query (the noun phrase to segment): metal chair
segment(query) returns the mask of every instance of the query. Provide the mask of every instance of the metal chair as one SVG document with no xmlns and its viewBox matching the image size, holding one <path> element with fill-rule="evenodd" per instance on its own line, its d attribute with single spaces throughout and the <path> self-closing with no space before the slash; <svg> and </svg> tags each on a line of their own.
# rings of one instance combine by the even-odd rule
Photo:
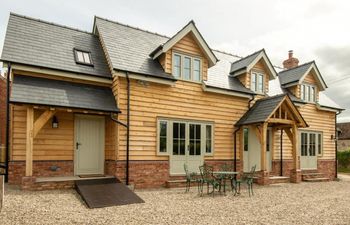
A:
<svg viewBox="0 0 350 225">
<path fill-rule="evenodd" d="M 254 165 L 251 169 L 249 173 L 244 174 L 242 178 L 234 180 L 235 192 L 234 196 L 235 195 L 240 194 L 240 189 L 241 183 L 246 183 L 247 185 L 248 190 L 249 194 L 249 198 L 252 195 L 254 195 L 253 188 L 254 178 L 256 167 L 256 165 Z"/>
<path fill-rule="evenodd" d="M 187 164 L 185 162 L 184 167 L 186 178 L 186 188 L 185 192 L 188 192 L 189 191 L 191 186 L 191 182 L 197 182 L 198 184 L 199 180 L 199 179 L 196 178 L 197 174 L 198 173 L 193 172 L 191 173 L 189 172 Z M 198 186 L 198 190 L 199 192 L 199 188 Z"/>
<path fill-rule="evenodd" d="M 220 182 L 218 182 L 217 177 L 216 179 L 213 175 L 213 167 L 205 164 L 204 165 L 199 167 L 200 171 L 201 178 L 200 183 L 200 193 L 202 196 L 203 192 L 203 188 L 204 184 L 207 184 L 207 194 L 209 194 L 209 186 L 212 186 L 212 192 L 214 197 L 215 189 L 219 187 L 220 189 Z"/>
</svg>

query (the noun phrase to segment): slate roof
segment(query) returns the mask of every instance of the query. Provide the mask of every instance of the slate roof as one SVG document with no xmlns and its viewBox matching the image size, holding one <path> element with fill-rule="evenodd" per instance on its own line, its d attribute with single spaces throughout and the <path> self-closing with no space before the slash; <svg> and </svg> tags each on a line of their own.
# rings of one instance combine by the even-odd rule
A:
<svg viewBox="0 0 350 225">
<path fill-rule="evenodd" d="M 311 66 L 314 62 L 312 61 L 293 68 L 292 69 L 284 70 L 279 73 L 280 82 L 282 86 L 290 83 L 297 82 L 298 82 Z"/>
<path fill-rule="evenodd" d="M 263 122 L 267 120 L 270 115 L 276 108 L 286 95 L 284 94 L 280 94 L 282 95 L 277 95 L 272 97 L 264 98 L 256 101 L 254 105 L 244 114 L 236 124 L 238 126 L 251 124 Z"/>
<path fill-rule="evenodd" d="M 84 84 L 74 83 L 63 81 L 26 76 L 15 76 L 12 86 L 12 90 L 10 100 L 11 103 L 21 103 L 63 107 L 75 108 L 100 111 L 113 112 L 120 112 L 116 105 L 115 99 L 111 89 L 107 87 L 102 87 Z"/>
<path fill-rule="evenodd" d="M 1 59 L 3 61 L 8 61 L 23 64 L 78 73 L 96 76 L 106 78 L 111 78 L 111 76 L 105 56 L 99 41 L 98 37 L 90 33 L 67 27 L 11 13 L 8 24 Z M 94 66 L 79 65 L 75 61 L 73 52 L 73 48 L 90 51 Z"/>
<path fill-rule="evenodd" d="M 350 123 L 348 122 L 344 123 L 337 123 L 337 129 L 341 132 L 337 133 L 339 134 L 338 137 L 339 140 L 346 140 L 350 139 Z"/>
<path fill-rule="evenodd" d="M 240 59 L 236 61 L 231 64 L 230 73 L 231 74 L 242 69 L 244 69 L 248 67 L 256 58 L 264 49 L 257 51 L 252 54 Z"/>
<path fill-rule="evenodd" d="M 95 17 L 95 25 L 100 36 L 102 36 L 103 42 L 106 48 L 112 64 L 113 68 L 117 70 L 133 72 L 139 74 L 175 80 L 173 76 L 164 72 L 163 68 L 157 60 L 153 60 L 149 55 L 155 49 L 160 45 L 166 42 L 169 38 L 164 36 L 138 29 L 122 24 L 97 17 Z"/>
</svg>

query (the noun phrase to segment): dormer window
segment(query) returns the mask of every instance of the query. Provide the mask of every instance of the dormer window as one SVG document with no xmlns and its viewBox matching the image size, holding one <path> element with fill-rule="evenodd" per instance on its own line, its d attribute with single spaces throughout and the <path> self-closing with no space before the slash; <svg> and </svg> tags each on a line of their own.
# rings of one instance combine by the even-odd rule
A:
<svg viewBox="0 0 350 225">
<path fill-rule="evenodd" d="M 91 53 L 87 51 L 77 50 L 79 49 L 74 49 L 74 54 L 76 63 L 86 65 L 93 66 L 92 60 L 91 57 Z"/>
<path fill-rule="evenodd" d="M 251 75 L 251 90 L 257 93 L 263 94 L 264 92 L 264 75 L 262 73 L 256 72 L 252 72 Z"/>
<path fill-rule="evenodd" d="M 316 90 L 315 86 L 306 84 L 302 84 L 300 87 L 300 96 L 301 100 L 305 101 L 306 102 L 316 102 Z"/>
<path fill-rule="evenodd" d="M 201 81 L 201 60 L 198 58 L 190 56 L 177 53 L 173 53 L 173 76 L 180 79 L 198 82 Z"/>
</svg>

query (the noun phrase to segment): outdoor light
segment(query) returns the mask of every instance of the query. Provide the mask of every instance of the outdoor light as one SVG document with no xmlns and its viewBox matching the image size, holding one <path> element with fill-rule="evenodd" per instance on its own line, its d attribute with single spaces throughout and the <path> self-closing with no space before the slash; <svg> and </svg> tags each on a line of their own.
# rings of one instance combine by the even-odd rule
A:
<svg viewBox="0 0 350 225">
<path fill-rule="evenodd" d="M 52 123 L 52 128 L 58 128 L 58 121 L 56 116 L 53 116 Z"/>
</svg>

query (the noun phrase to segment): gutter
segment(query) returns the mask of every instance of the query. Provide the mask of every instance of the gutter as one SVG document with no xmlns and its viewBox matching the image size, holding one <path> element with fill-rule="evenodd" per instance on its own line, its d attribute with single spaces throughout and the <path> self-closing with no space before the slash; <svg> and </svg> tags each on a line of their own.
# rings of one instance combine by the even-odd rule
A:
<svg viewBox="0 0 350 225">
<path fill-rule="evenodd" d="M 9 164 L 9 142 L 10 124 L 10 86 L 11 68 L 11 63 L 8 63 L 7 80 L 6 105 L 6 156 L 5 175 L 5 182 L 8 182 L 8 178 L 9 172 L 8 174 Z"/>
</svg>

